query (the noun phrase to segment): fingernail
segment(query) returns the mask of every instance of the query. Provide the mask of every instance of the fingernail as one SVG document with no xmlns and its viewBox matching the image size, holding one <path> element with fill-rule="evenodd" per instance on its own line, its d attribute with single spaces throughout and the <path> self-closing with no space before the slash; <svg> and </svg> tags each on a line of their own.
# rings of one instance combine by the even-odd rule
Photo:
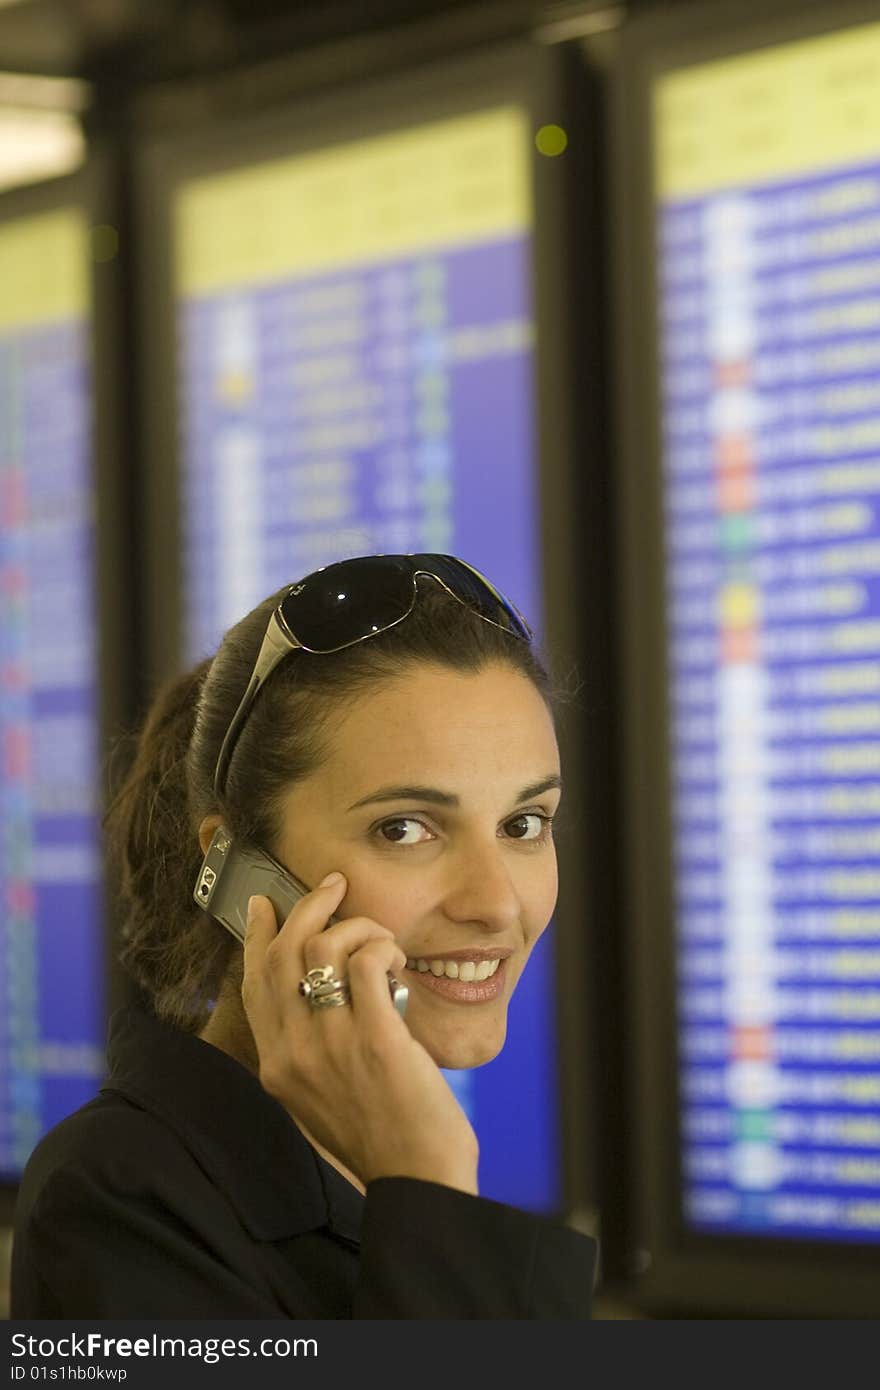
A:
<svg viewBox="0 0 880 1390">
<path fill-rule="evenodd" d="M 253 895 L 248 899 L 247 910 L 247 920 L 249 924 L 256 918 L 259 912 L 259 902 L 258 895 Z"/>
<path fill-rule="evenodd" d="M 319 886 L 323 887 L 335 884 L 343 880 L 344 875 L 338 871 L 333 871 L 324 877 Z"/>
</svg>

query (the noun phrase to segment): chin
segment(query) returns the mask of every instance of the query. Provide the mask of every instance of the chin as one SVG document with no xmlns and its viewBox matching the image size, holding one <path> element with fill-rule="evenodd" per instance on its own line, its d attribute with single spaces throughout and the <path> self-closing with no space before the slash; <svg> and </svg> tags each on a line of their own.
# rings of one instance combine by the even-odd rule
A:
<svg viewBox="0 0 880 1390">
<path fill-rule="evenodd" d="M 461 1035 L 453 1039 L 441 1039 L 422 1040 L 425 1047 L 439 1067 L 452 1070 L 468 1069 L 484 1065 L 495 1059 L 502 1050 L 506 1035 L 506 1026 L 488 1036 L 477 1038 L 470 1038 Z"/>
</svg>

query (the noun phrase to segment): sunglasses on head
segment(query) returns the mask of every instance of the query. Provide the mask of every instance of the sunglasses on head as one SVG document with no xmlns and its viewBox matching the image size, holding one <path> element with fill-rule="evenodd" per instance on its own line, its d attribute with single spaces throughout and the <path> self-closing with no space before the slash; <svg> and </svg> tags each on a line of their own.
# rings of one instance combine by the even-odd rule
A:
<svg viewBox="0 0 880 1390">
<path fill-rule="evenodd" d="M 476 569 L 454 556 L 439 554 L 375 555 L 352 558 L 323 567 L 291 586 L 271 616 L 248 686 L 225 735 L 214 774 L 214 793 L 222 798 L 231 757 L 256 696 L 278 663 L 290 652 L 299 649 L 325 655 L 369 639 L 397 625 L 412 612 L 418 597 L 418 579 L 425 575 L 488 622 L 529 643 L 534 633 L 518 610 Z"/>
</svg>

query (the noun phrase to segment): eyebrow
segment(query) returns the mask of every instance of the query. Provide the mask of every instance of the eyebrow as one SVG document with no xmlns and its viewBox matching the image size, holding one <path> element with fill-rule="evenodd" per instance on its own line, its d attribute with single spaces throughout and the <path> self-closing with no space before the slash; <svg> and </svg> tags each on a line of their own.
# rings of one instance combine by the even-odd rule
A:
<svg viewBox="0 0 880 1390">
<path fill-rule="evenodd" d="M 456 795 L 439 789 L 421 785 L 398 785 L 383 787 L 352 804 L 347 811 L 352 811 L 369 803 L 403 800 L 416 800 L 451 807 L 458 807 L 461 799 Z M 561 776 L 552 774 L 523 788 L 515 800 L 515 804 L 538 796 L 550 789 L 562 789 Z"/>
</svg>

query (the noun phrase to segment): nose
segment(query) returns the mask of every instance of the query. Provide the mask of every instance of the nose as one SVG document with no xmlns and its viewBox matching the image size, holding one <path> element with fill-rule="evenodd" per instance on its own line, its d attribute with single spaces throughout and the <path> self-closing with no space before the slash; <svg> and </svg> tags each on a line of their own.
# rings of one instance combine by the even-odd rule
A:
<svg viewBox="0 0 880 1390">
<path fill-rule="evenodd" d="M 465 923 L 487 931 L 502 933 L 508 931 L 520 921 L 522 910 L 521 898 L 510 872 L 506 857 L 510 851 L 497 841 L 489 844 L 482 841 L 462 846 L 450 863 L 448 884 L 444 899 L 444 910 L 451 921 Z"/>
</svg>

